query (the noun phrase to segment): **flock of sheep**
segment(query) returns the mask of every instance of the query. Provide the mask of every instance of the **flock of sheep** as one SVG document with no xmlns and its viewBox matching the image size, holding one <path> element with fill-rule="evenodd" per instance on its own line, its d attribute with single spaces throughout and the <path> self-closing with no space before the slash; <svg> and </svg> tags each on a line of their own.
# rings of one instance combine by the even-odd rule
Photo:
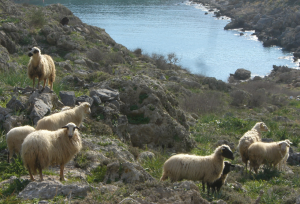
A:
<svg viewBox="0 0 300 204">
<path fill-rule="evenodd" d="M 224 163 L 224 158 L 234 159 L 233 154 L 229 146 L 225 145 L 221 145 L 215 149 L 214 153 L 208 156 L 200 156 L 184 154 L 178 154 L 171 157 L 164 163 L 163 170 L 163 174 L 160 180 L 163 181 L 169 177 L 172 182 L 184 179 L 198 181 L 202 181 L 203 193 L 205 190 L 205 183 L 207 186 L 207 193 L 209 194 L 211 187 L 213 192 L 219 191 L 222 186 L 225 182 L 229 172 L 234 165 L 226 161 Z M 261 142 L 261 131 L 269 131 L 268 127 L 262 122 L 257 122 L 251 130 L 248 131 L 240 138 L 238 147 L 242 160 L 245 164 L 246 172 L 247 174 L 247 164 L 250 160 L 250 170 L 253 169 L 257 175 L 259 167 L 263 164 L 268 164 L 275 168 L 278 164 L 280 170 L 284 170 L 289 154 L 289 148 L 292 143 L 288 140 L 268 143 Z"/>
<path fill-rule="evenodd" d="M 8 132 L 6 136 L 7 144 L 9 153 L 8 158 L 8 163 L 15 152 L 21 155 L 24 165 L 28 170 L 32 181 L 34 179 L 33 175 L 39 171 L 41 182 L 43 179 L 42 170 L 52 165 L 60 165 L 60 180 L 64 180 L 64 166 L 68 162 L 81 150 L 82 146 L 81 138 L 78 130 L 84 118 L 91 112 L 89 103 L 85 102 L 73 108 L 59 112 L 43 118 L 39 120 L 35 128 L 30 126 L 15 127 Z M 205 183 L 207 186 L 207 192 L 219 190 L 224 184 L 228 174 L 233 166 L 230 162 L 223 160 L 226 158 L 233 160 L 234 158 L 233 153 L 229 146 L 223 144 L 215 149 L 213 154 L 206 156 L 200 156 L 184 154 L 178 154 L 171 157 L 164 163 L 162 176 L 160 180 L 163 181 L 169 178 L 173 182 L 185 179 L 197 181 L 202 181 L 203 191 L 205 191 Z M 278 163 L 280 171 L 285 169 L 286 161 L 289 155 L 289 149 L 291 142 L 287 140 L 277 142 L 265 143 L 261 142 L 261 131 L 269 131 L 267 126 L 262 122 L 258 122 L 252 129 L 248 131 L 240 138 L 238 147 L 242 160 L 245 164 L 246 174 L 248 161 L 250 161 L 250 170 L 254 170 L 257 174 L 259 167 L 263 164 L 270 164 L 275 168 Z M 38 86 L 41 79 L 44 80 L 43 91 L 47 78 L 52 92 L 55 78 L 55 66 L 51 57 L 47 55 L 42 55 L 39 48 L 33 47 L 27 55 L 31 57 L 28 66 L 28 75 L 33 81 L 33 89 L 34 91 L 35 78 L 38 77 Z"/>
</svg>

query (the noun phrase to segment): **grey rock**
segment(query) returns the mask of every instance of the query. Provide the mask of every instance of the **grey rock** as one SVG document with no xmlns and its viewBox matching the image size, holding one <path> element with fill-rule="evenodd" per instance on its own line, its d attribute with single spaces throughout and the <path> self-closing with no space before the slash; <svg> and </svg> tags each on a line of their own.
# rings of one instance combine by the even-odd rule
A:
<svg viewBox="0 0 300 204">
<path fill-rule="evenodd" d="M 110 103 L 114 105 L 117 109 L 118 110 L 120 110 L 120 102 L 119 104 L 118 100 L 113 100 L 108 102 L 110 102 Z"/>
<path fill-rule="evenodd" d="M 15 97 L 17 96 L 13 96 L 10 101 L 6 104 L 6 107 L 15 111 L 20 111 L 25 110 L 25 104 L 21 103 L 23 102 L 19 100 Z"/>
<path fill-rule="evenodd" d="M 149 151 L 145 151 L 145 152 L 140 153 L 138 157 L 139 159 L 139 161 L 141 161 L 149 159 L 151 160 L 152 159 L 156 156 L 155 155 L 154 153 Z"/>
<path fill-rule="evenodd" d="M 100 105 L 101 104 L 101 100 L 99 96 L 95 95 L 93 95 L 92 98 L 94 102 L 95 105 Z"/>
<path fill-rule="evenodd" d="M 89 186 L 81 184 L 74 184 L 64 185 L 60 182 L 55 180 L 51 181 L 50 179 L 50 181 L 32 182 L 29 183 L 18 195 L 19 198 L 32 200 L 33 199 L 45 199 L 47 200 L 52 199 L 56 196 L 60 195 L 64 196 L 68 196 L 72 193 L 72 197 L 80 196 L 82 197 L 87 196 L 87 192 L 91 190 L 93 188 Z"/>
<path fill-rule="evenodd" d="M 74 91 L 60 91 L 59 94 L 60 97 L 62 102 L 65 106 L 75 106 L 75 102 L 76 100 Z"/>
<path fill-rule="evenodd" d="M 98 89 L 90 91 L 90 95 L 92 98 L 95 94 L 97 96 L 102 100 L 100 101 L 107 101 L 116 100 L 120 100 L 119 96 L 119 92 L 113 89 L 107 88 L 103 89 Z"/>
<path fill-rule="evenodd" d="M 94 101 L 95 100 L 91 97 L 84 95 L 82 96 L 80 96 L 76 98 L 76 105 L 78 105 L 78 104 L 83 102 L 87 102 L 92 106 Z"/>
<path fill-rule="evenodd" d="M 251 72 L 248 70 L 241 68 L 239 70 L 238 68 L 235 72 L 234 77 L 236 80 L 246 80 L 250 78 L 251 76 Z"/>
<path fill-rule="evenodd" d="M 35 125 L 37 124 L 38 120 L 39 120 L 45 116 L 46 114 L 51 112 L 51 111 L 50 107 L 43 102 L 43 100 L 39 99 L 36 98 L 33 104 L 32 110 L 30 114 L 30 117 L 33 121 Z"/>
</svg>

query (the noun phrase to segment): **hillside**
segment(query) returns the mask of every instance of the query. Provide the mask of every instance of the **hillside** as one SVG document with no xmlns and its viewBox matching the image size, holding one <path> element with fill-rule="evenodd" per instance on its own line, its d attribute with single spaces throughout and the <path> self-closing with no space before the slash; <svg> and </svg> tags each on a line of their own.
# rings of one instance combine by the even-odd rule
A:
<svg viewBox="0 0 300 204">
<path fill-rule="evenodd" d="M 299 180 L 300 140 L 298 136 L 300 129 L 300 100 L 300 71 L 286 67 L 274 66 L 271 74 L 263 78 L 259 77 L 250 78 L 250 71 L 240 69 L 229 77 L 228 83 L 209 77 L 193 74 L 177 65 L 176 54 L 170 53 L 167 57 L 156 53 L 150 55 L 144 54 L 142 49 L 130 50 L 114 41 L 103 29 L 85 24 L 67 8 L 59 4 L 40 7 L 27 4 L 14 4 L 10 1 L 4 0 L 0 2 L 0 64 L 0 126 L 1 130 L 0 143 L 0 203 L 68 203 L 196 203 L 253 203 L 258 199 L 258 203 L 294 203 L 299 202 L 300 184 Z M 39 175 L 35 175 L 36 181 L 30 181 L 28 172 L 19 157 L 15 157 L 11 163 L 7 163 L 7 147 L 5 134 L 14 127 L 26 125 L 35 126 L 39 119 L 60 111 L 66 106 L 73 107 L 83 101 L 91 103 L 91 114 L 84 120 L 80 131 L 84 147 L 65 168 L 65 181 L 59 182 L 59 166 L 55 166 L 43 171 L 44 181 L 39 181 Z M 228 144 L 234 153 L 235 159 L 231 162 L 237 166 L 228 176 L 227 184 L 222 187 L 220 194 L 208 195 L 202 191 L 202 183 L 198 181 L 164 182 L 160 181 L 163 163 L 174 153 L 185 153 L 201 155 L 209 155 L 221 144 Z M 263 139 L 268 142 L 289 139 L 292 143 L 287 169 L 283 171 L 274 170 L 267 166 L 262 167 L 258 174 L 242 174 L 243 164 L 237 148 L 239 138 L 259 121 L 263 121 L 271 130 L 263 134 Z M 34 46 L 40 47 L 42 54 L 49 54 L 54 60 L 56 68 L 56 77 L 52 93 L 47 87 L 42 93 L 32 89 L 32 82 L 27 75 L 28 49 Z M 70 20 L 66 26 L 59 23 L 65 16 Z"/>
</svg>

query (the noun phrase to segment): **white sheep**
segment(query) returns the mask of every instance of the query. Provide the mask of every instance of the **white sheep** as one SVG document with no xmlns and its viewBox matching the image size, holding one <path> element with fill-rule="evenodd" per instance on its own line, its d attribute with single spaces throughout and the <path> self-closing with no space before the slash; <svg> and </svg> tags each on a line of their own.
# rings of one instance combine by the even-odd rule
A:
<svg viewBox="0 0 300 204">
<path fill-rule="evenodd" d="M 42 170 L 52 165 L 60 165 L 60 180 L 64 180 L 64 165 L 68 162 L 80 151 L 82 147 L 82 143 L 81 138 L 79 132 L 75 129 L 80 129 L 73 123 L 68 123 L 67 125 L 55 131 L 42 130 L 38 130 L 29 134 L 25 139 L 22 145 L 21 155 L 24 165 L 28 170 L 30 175 L 31 180 L 34 181 L 34 178 L 32 174 L 36 174 L 38 168 L 40 176 L 41 181 L 43 181 Z"/>
<path fill-rule="evenodd" d="M 279 162 L 278 167 L 279 170 L 281 171 L 285 171 L 286 169 L 286 163 L 289 156 L 289 145 L 288 147 L 287 152 L 283 159 Z M 291 141 L 287 139 L 285 141 L 289 144 L 290 144 L 291 146 L 292 142 L 289 142 Z"/>
<path fill-rule="evenodd" d="M 243 163 L 245 163 L 246 174 L 247 172 L 247 166 L 249 158 L 248 153 L 248 149 L 251 144 L 257 142 L 261 141 L 261 132 L 264 131 L 269 131 L 268 127 L 262 122 L 257 122 L 252 129 L 248 131 L 240 138 L 239 142 L 238 147 Z"/>
<path fill-rule="evenodd" d="M 47 116 L 41 119 L 37 122 L 36 130 L 42 130 L 40 129 L 50 130 L 54 131 L 67 124 L 68 123 L 72 122 L 76 124 L 79 127 L 86 116 L 91 113 L 90 106 L 91 105 L 87 102 L 82 102 L 84 103 L 80 103 L 80 105 L 75 107 L 75 108 L 56 113 L 49 116 Z"/>
<path fill-rule="evenodd" d="M 207 183 L 209 189 L 210 188 L 212 189 L 212 193 L 214 193 L 217 189 L 217 192 L 219 192 L 221 187 L 225 184 L 227 177 L 229 173 L 232 169 L 231 168 L 236 166 L 227 161 L 225 161 L 224 164 L 224 168 L 220 177 L 221 178 L 219 178 L 212 183 L 211 184 Z"/>
<path fill-rule="evenodd" d="M 51 56 L 45 54 L 41 54 L 40 48 L 34 47 L 33 48 L 29 48 L 30 52 L 29 51 L 28 55 L 30 59 L 28 66 L 27 71 L 29 78 L 33 80 L 33 91 L 35 88 L 34 89 L 35 82 L 35 78 L 38 78 L 38 87 L 39 89 L 39 84 L 41 80 L 44 80 L 43 88 L 42 88 L 41 92 L 43 91 L 45 87 L 46 81 L 48 78 L 48 83 L 50 86 L 50 90 L 53 91 L 53 83 L 55 79 L 56 74 L 55 65 Z"/>
<path fill-rule="evenodd" d="M 208 156 L 198 156 L 194 155 L 182 154 L 175 155 L 171 157 L 164 163 L 162 177 L 159 179 L 162 181 L 166 180 L 169 176 L 172 182 L 179 181 L 183 179 L 196 180 L 202 180 L 203 191 L 205 191 L 205 183 L 212 183 L 221 176 L 224 165 L 224 158 L 234 159 L 233 153 L 228 145 L 221 145 L 215 149 L 214 153 Z M 209 188 L 208 193 L 209 195 Z"/>
<path fill-rule="evenodd" d="M 253 168 L 256 174 L 261 164 L 268 164 L 274 167 L 275 168 L 278 163 L 284 158 L 287 153 L 289 149 L 288 147 L 290 146 L 289 142 L 285 141 L 273 142 L 269 143 L 259 142 L 254 143 L 249 146 L 248 151 L 249 158 L 250 164 L 250 170 Z"/>
<path fill-rule="evenodd" d="M 34 128 L 30 126 L 26 125 L 27 126 L 23 126 L 12 128 L 6 135 L 6 140 L 9 154 L 8 155 L 8 162 L 9 164 L 10 160 L 14 153 L 17 154 L 19 154 L 21 150 L 21 146 L 24 140 L 27 136 L 29 134 L 36 130 Z"/>
</svg>

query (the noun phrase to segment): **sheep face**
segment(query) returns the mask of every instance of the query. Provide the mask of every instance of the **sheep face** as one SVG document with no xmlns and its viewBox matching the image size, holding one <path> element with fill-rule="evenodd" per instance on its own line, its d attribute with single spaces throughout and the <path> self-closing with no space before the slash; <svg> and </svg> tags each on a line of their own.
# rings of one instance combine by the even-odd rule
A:
<svg viewBox="0 0 300 204">
<path fill-rule="evenodd" d="M 234 165 L 229 162 L 225 161 L 224 164 L 223 175 L 227 174 L 232 170 L 230 169 L 236 166 Z"/>
<path fill-rule="evenodd" d="M 29 58 L 30 57 L 32 57 L 34 55 L 39 55 L 40 51 L 39 48 L 35 47 L 31 48 L 27 48 L 31 51 L 28 53 Z"/>
<path fill-rule="evenodd" d="M 280 148 L 281 151 L 284 152 L 285 152 L 287 147 L 291 147 L 290 146 L 289 142 L 285 141 L 281 142 L 278 143 L 278 144 Z"/>
<path fill-rule="evenodd" d="M 265 123 L 264 122 L 260 122 L 259 125 L 259 127 L 260 131 L 264 131 L 265 132 L 269 131 L 269 130 Z"/>
<path fill-rule="evenodd" d="M 79 129 L 74 123 L 69 123 L 65 126 L 61 128 L 66 128 L 67 130 L 67 134 L 68 132 L 67 136 L 68 134 L 69 139 L 73 139 L 72 138 L 76 129 L 80 130 Z"/>
<path fill-rule="evenodd" d="M 85 114 L 90 114 L 91 112 L 90 108 L 90 104 L 87 102 L 82 102 L 84 103 L 79 103 L 79 105 L 84 107 L 84 110 Z"/>
<path fill-rule="evenodd" d="M 233 160 L 234 158 L 233 154 L 229 146 L 225 145 L 223 145 L 221 151 L 221 155 L 226 158 Z"/>
</svg>

